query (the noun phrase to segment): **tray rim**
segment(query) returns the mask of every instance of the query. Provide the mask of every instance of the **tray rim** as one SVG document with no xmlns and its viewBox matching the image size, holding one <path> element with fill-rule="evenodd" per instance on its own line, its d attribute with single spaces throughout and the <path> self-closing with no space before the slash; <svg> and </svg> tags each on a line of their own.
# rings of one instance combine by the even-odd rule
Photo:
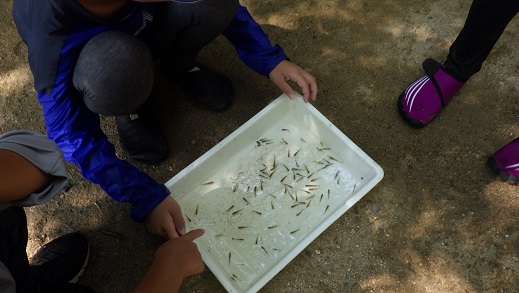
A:
<svg viewBox="0 0 519 293">
<path fill-rule="evenodd" d="M 309 245 L 313 241 L 350 208 L 381 181 L 384 176 L 384 172 L 382 168 L 350 139 L 311 104 L 307 102 L 306 107 L 310 114 L 328 126 L 329 130 L 335 135 L 347 144 L 354 153 L 359 156 L 374 170 L 375 176 L 360 189 L 356 191 L 355 195 L 346 201 L 346 204 L 342 207 L 337 209 L 325 219 L 311 232 L 300 240 L 298 244 L 293 247 L 291 251 L 281 258 L 273 265 L 272 269 L 260 275 L 256 281 L 250 285 L 247 289 L 243 290 L 233 284 L 229 278 L 222 272 L 212 270 L 220 265 L 215 263 L 211 257 L 207 255 L 205 250 L 200 251 L 203 260 L 207 266 L 228 292 L 256 292 L 265 285 Z M 303 98 L 297 91 L 295 100 L 290 100 L 286 94 L 281 95 L 272 101 L 255 115 L 214 146 L 163 184 L 171 191 L 171 195 L 175 200 L 185 195 L 175 194 L 173 186 L 181 179 L 210 158 L 215 153 L 233 141 L 253 125 L 257 121 L 274 109 L 284 103 L 303 103 Z"/>
</svg>

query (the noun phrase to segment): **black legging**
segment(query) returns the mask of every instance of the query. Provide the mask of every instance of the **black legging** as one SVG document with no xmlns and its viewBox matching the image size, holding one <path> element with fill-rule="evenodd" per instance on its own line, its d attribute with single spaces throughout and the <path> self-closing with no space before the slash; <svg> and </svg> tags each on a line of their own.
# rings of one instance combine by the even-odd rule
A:
<svg viewBox="0 0 519 293">
<path fill-rule="evenodd" d="M 40 290 L 38 286 L 39 282 L 36 278 L 36 275 L 30 270 L 26 251 L 28 236 L 26 216 L 23 208 L 17 207 L 11 207 L 0 212 L 0 261 L 7 267 L 15 281 L 17 292 L 39 292 Z"/>
<path fill-rule="evenodd" d="M 465 24 L 458 36 L 450 48 L 449 54 L 447 58 L 446 67 L 447 71 L 459 80 L 464 82 L 481 69 L 482 65 L 508 24 L 519 11 L 519 0 L 474 0 L 469 11 Z"/>
</svg>

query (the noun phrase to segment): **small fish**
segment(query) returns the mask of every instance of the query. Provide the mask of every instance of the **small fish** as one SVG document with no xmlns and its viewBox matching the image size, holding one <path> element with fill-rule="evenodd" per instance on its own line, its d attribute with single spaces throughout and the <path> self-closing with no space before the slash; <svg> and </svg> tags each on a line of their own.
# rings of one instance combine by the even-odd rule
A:
<svg viewBox="0 0 519 293">
<path fill-rule="evenodd" d="M 283 182 L 286 178 L 287 178 L 288 174 L 284 176 L 280 181 L 282 184 Z"/>
<path fill-rule="evenodd" d="M 185 215 L 188 221 L 191 222 L 192 222 L 190 218 L 186 215 Z"/>
<path fill-rule="evenodd" d="M 264 246 L 261 246 L 262 249 L 268 254 L 269 254 L 267 250 L 266 250 Z"/>
<path fill-rule="evenodd" d="M 339 160 L 331 156 L 328 156 L 328 158 L 334 161 L 339 162 Z"/>
<path fill-rule="evenodd" d="M 214 184 L 214 181 L 210 181 L 208 182 L 201 184 L 203 185 L 209 185 Z"/>
<path fill-rule="evenodd" d="M 286 145 L 288 145 L 287 141 L 285 139 L 281 138 L 283 143 Z"/>
<path fill-rule="evenodd" d="M 232 205 L 232 206 L 228 208 L 225 212 L 226 213 L 233 209 L 234 207 L 234 205 Z"/>
<path fill-rule="evenodd" d="M 253 210 L 253 212 L 259 215 L 262 215 L 262 213 L 257 211 Z"/>
<path fill-rule="evenodd" d="M 311 201 L 310 199 L 306 206 L 308 208 L 311 203 Z"/>
<path fill-rule="evenodd" d="M 232 215 L 234 215 L 238 213 L 244 209 L 240 209 L 238 210 L 233 212 Z"/>
<path fill-rule="evenodd" d="M 246 198 L 242 197 L 243 200 L 249 205 L 250 205 L 250 203 Z"/>
<path fill-rule="evenodd" d="M 280 225 L 272 225 L 274 226 L 269 226 L 268 229 L 272 229 L 277 227 Z"/>
<path fill-rule="evenodd" d="M 256 246 L 258 244 L 259 236 L 258 234 L 255 242 Z"/>
<path fill-rule="evenodd" d="M 327 205 L 325 209 L 324 213 L 326 213 L 329 207 L 329 205 Z"/>
<path fill-rule="evenodd" d="M 231 263 L 231 254 L 232 256 L 231 252 L 229 252 L 228 259 L 229 266 Z"/>
<path fill-rule="evenodd" d="M 275 208 L 272 201 L 271 202 L 271 207 L 274 211 Z"/>
<path fill-rule="evenodd" d="M 299 139 L 304 143 L 306 143 L 306 141 L 302 138 Z"/>
<path fill-rule="evenodd" d="M 303 209 L 297 213 L 296 216 L 298 216 L 306 209 Z"/>
<path fill-rule="evenodd" d="M 291 231 L 290 234 L 293 234 L 299 231 L 300 229 L 299 227 L 298 229 Z"/>
<path fill-rule="evenodd" d="M 232 238 L 232 240 L 240 241 L 244 241 L 244 239 L 242 238 Z"/>
<path fill-rule="evenodd" d="M 195 211 L 195 215 L 199 214 L 198 213 L 199 206 L 198 204 Z"/>
<path fill-rule="evenodd" d="M 283 127 L 282 131 L 286 131 L 290 133 L 292 132 L 288 129 L 284 128 Z"/>
<path fill-rule="evenodd" d="M 239 226 L 238 229 L 246 229 L 250 227 L 251 226 Z"/>
<path fill-rule="evenodd" d="M 289 169 L 286 165 L 282 163 L 282 164 L 285 168 L 288 172 L 289 170 Z"/>
<path fill-rule="evenodd" d="M 296 151 L 293 155 L 294 157 L 298 155 L 297 154 L 301 151 L 300 150 Z"/>
</svg>

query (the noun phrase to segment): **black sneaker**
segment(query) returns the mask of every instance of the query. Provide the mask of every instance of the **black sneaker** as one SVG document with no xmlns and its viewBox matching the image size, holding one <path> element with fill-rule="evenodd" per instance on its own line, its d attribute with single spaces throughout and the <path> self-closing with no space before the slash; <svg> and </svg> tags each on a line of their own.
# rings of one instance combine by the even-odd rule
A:
<svg viewBox="0 0 519 293">
<path fill-rule="evenodd" d="M 33 257 L 30 264 L 31 269 L 38 278 L 41 291 L 46 292 L 52 292 L 64 287 L 68 283 L 75 283 L 82 274 L 88 261 L 89 253 L 89 246 L 85 236 L 77 232 L 64 235 L 50 242 L 42 247 Z"/>
<path fill-rule="evenodd" d="M 167 157 L 169 152 L 167 140 L 162 131 L 159 124 L 150 108 L 145 104 L 133 114 L 115 117 L 119 138 L 123 148 L 130 159 L 140 163 L 152 165 L 164 161 Z"/>
<path fill-rule="evenodd" d="M 234 89 L 231 80 L 222 74 L 202 65 L 199 65 L 188 72 L 180 74 L 174 74 L 173 77 L 175 81 L 180 87 L 186 91 L 193 100 L 214 111 L 222 111 L 227 109 L 232 105 L 234 94 Z"/>
</svg>

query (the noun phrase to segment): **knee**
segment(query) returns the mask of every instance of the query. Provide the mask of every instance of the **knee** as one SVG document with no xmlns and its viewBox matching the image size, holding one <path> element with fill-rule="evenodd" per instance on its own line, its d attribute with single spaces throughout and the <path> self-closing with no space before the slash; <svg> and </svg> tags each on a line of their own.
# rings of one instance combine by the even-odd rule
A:
<svg viewBox="0 0 519 293">
<path fill-rule="evenodd" d="M 89 40 L 82 50 L 76 64 L 73 77 L 74 86 L 83 93 L 83 98 L 86 105 L 93 112 L 105 115 L 117 115 L 128 114 L 136 110 L 148 97 L 151 91 L 153 83 L 153 61 L 150 51 L 146 45 L 136 37 L 126 33 L 115 31 L 106 31 Z"/>
</svg>

